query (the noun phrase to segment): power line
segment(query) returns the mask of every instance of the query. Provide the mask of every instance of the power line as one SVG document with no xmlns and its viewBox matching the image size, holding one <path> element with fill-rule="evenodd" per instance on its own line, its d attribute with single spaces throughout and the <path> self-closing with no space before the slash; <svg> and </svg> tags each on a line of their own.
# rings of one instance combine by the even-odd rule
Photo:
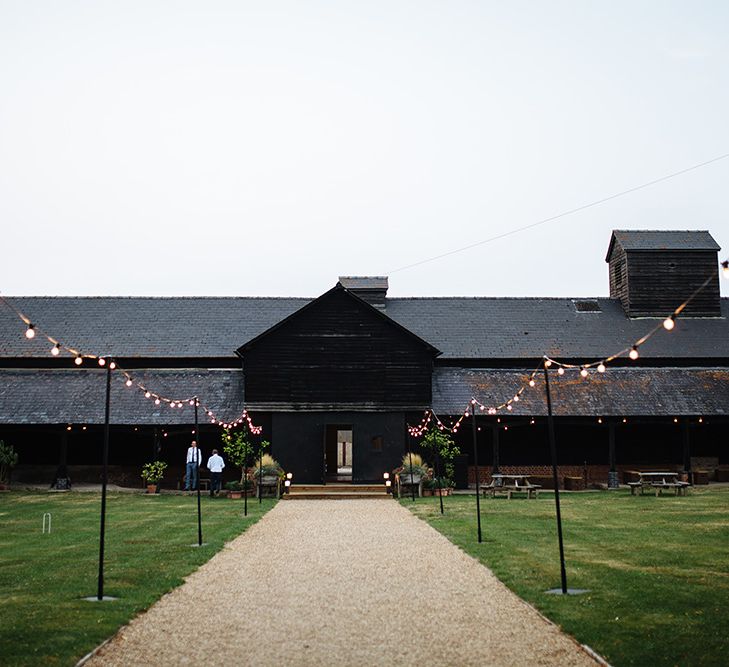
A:
<svg viewBox="0 0 729 667">
<path fill-rule="evenodd" d="M 471 244 L 463 246 L 441 254 L 434 256 L 385 272 L 385 276 L 412 268 L 486 244 L 545 224 L 615 199 L 640 190 L 719 161 L 729 157 L 729 152 L 712 159 L 650 181 L 581 206 L 562 212 L 558 214 L 538 221 L 497 235 Z"/>
</svg>

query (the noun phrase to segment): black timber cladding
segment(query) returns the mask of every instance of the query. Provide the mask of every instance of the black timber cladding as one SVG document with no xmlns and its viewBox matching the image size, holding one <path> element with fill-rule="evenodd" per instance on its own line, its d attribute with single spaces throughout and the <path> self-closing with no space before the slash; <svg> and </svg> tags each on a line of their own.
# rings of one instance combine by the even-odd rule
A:
<svg viewBox="0 0 729 667">
<path fill-rule="evenodd" d="M 626 313 L 632 317 L 667 315 L 691 295 L 710 277 L 710 282 L 696 295 L 684 310 L 684 315 L 711 317 L 719 316 L 721 311 L 717 253 L 720 249 L 708 232 L 632 231 L 614 230 L 606 259 L 609 264 L 610 296 L 620 300 Z"/>
<path fill-rule="evenodd" d="M 398 409 L 420 409 L 430 405 L 433 358 L 440 352 L 341 286 L 337 286 L 266 332 L 239 348 L 238 353 L 243 359 L 246 403 L 252 409 L 266 410 L 275 409 L 315 410 L 344 408 L 363 410 Z"/>
</svg>

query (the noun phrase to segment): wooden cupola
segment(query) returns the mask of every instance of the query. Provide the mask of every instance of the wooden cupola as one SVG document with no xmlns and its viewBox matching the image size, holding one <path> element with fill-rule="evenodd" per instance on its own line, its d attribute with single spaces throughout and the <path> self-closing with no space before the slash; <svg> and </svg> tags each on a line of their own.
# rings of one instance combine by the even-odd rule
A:
<svg viewBox="0 0 729 667">
<path fill-rule="evenodd" d="M 718 252 L 720 248 L 708 231 L 659 231 L 613 230 L 606 258 L 609 265 L 610 297 L 619 299 L 628 317 L 664 317 L 694 293 L 708 277 L 712 280 L 692 301 L 683 311 L 683 315 L 698 317 L 720 316 L 720 295 L 718 265 Z"/>
<path fill-rule="evenodd" d="M 386 306 L 386 297 L 388 289 L 388 278 L 383 276 L 373 277 L 339 276 L 339 284 L 343 287 L 376 308 L 384 310 Z"/>
</svg>

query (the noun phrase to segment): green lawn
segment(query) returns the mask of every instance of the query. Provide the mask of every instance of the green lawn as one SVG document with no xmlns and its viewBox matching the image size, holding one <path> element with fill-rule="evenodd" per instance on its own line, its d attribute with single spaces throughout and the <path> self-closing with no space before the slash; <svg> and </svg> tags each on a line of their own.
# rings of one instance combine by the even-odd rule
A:
<svg viewBox="0 0 729 667">
<path fill-rule="evenodd" d="M 206 545 L 200 548 L 189 546 L 198 542 L 196 496 L 113 494 L 107 495 L 105 594 L 120 598 L 112 602 L 87 602 L 80 598 L 97 594 L 100 494 L 92 493 L 53 494 L 40 492 L 0 493 L 0 665 L 72 665 L 136 614 L 147 608 L 163 594 L 179 585 L 184 577 L 211 558 L 223 545 L 258 520 L 275 502 L 271 500 L 249 502 L 249 517 L 243 518 L 243 501 L 202 497 L 203 538 Z M 52 534 L 41 535 L 42 517 L 45 512 L 52 513 Z"/>
<path fill-rule="evenodd" d="M 445 498 L 445 516 L 440 516 L 437 498 L 400 501 L 459 546 L 488 566 L 506 585 L 579 640 L 601 653 L 612 665 L 729 665 L 729 489 L 693 489 L 687 497 L 630 496 L 628 491 L 561 494 L 568 586 L 591 591 L 581 596 L 552 596 L 543 591 L 560 586 L 559 561 L 553 493 L 543 493 L 538 500 L 496 498 L 481 500 L 483 544 L 477 542 L 475 495 Z"/>
</svg>

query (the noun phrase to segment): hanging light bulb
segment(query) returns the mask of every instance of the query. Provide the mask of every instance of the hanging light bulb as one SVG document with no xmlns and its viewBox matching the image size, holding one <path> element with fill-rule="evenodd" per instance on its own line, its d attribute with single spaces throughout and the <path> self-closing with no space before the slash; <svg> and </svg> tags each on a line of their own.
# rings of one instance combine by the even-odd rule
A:
<svg viewBox="0 0 729 667">
<path fill-rule="evenodd" d="M 148 400 L 151 396 L 151 392 L 147 391 L 146 391 L 144 395 Z"/>
<path fill-rule="evenodd" d="M 106 361 L 103 357 L 99 357 L 98 360 L 98 361 L 99 366 L 103 366 L 102 367 L 106 365 Z"/>
<path fill-rule="evenodd" d="M 629 353 L 629 356 L 631 360 L 637 360 L 639 357 L 639 353 L 636 345 L 633 345 Z"/>
<path fill-rule="evenodd" d="M 549 359 L 545 359 L 544 364 L 546 367 L 550 367 L 552 365 L 552 361 Z"/>
<path fill-rule="evenodd" d="M 51 354 L 54 356 L 58 356 L 60 353 L 60 348 L 58 343 L 55 343 L 51 350 Z"/>
<path fill-rule="evenodd" d="M 116 368 L 116 364 L 113 360 L 112 362 L 110 362 L 109 367 L 112 371 L 113 370 Z"/>
<path fill-rule="evenodd" d="M 530 379 L 529 381 L 529 385 L 530 387 L 534 387 L 535 385 L 536 384 L 534 379 Z"/>
<path fill-rule="evenodd" d="M 157 397 L 154 402 L 155 402 L 155 405 L 160 405 L 160 401 L 161 402 L 159 398 Z"/>
<path fill-rule="evenodd" d="M 558 372 L 559 375 L 563 375 L 565 371 L 563 367 L 559 367 L 557 372 Z"/>
<path fill-rule="evenodd" d="M 518 394 L 514 396 L 513 399 L 514 402 L 518 402 L 520 399 L 519 395 Z"/>
<path fill-rule="evenodd" d="M 506 409 L 507 407 L 507 410 L 511 411 L 513 409 L 511 405 L 512 404 L 507 404 Z"/>
<path fill-rule="evenodd" d="M 79 366 L 83 363 L 83 358 L 79 355 L 77 355 L 74 360 L 74 363 Z"/>
<path fill-rule="evenodd" d="M 26 338 L 31 339 L 35 338 L 35 327 L 32 323 L 28 323 L 28 327 L 25 333 Z"/>
<path fill-rule="evenodd" d="M 128 378 L 125 383 L 125 384 L 127 387 L 131 387 L 133 383 L 132 379 L 130 378 Z"/>
<path fill-rule="evenodd" d="M 663 322 L 663 326 L 667 331 L 671 331 L 674 327 L 675 326 L 674 315 L 669 316 L 671 317 L 666 318 Z"/>
<path fill-rule="evenodd" d="M 580 372 L 581 376 L 584 378 L 588 376 L 588 372 L 587 368 L 583 367 Z"/>
<path fill-rule="evenodd" d="M 601 362 L 597 367 L 598 372 L 600 373 L 604 373 L 606 370 L 606 366 Z"/>
</svg>

